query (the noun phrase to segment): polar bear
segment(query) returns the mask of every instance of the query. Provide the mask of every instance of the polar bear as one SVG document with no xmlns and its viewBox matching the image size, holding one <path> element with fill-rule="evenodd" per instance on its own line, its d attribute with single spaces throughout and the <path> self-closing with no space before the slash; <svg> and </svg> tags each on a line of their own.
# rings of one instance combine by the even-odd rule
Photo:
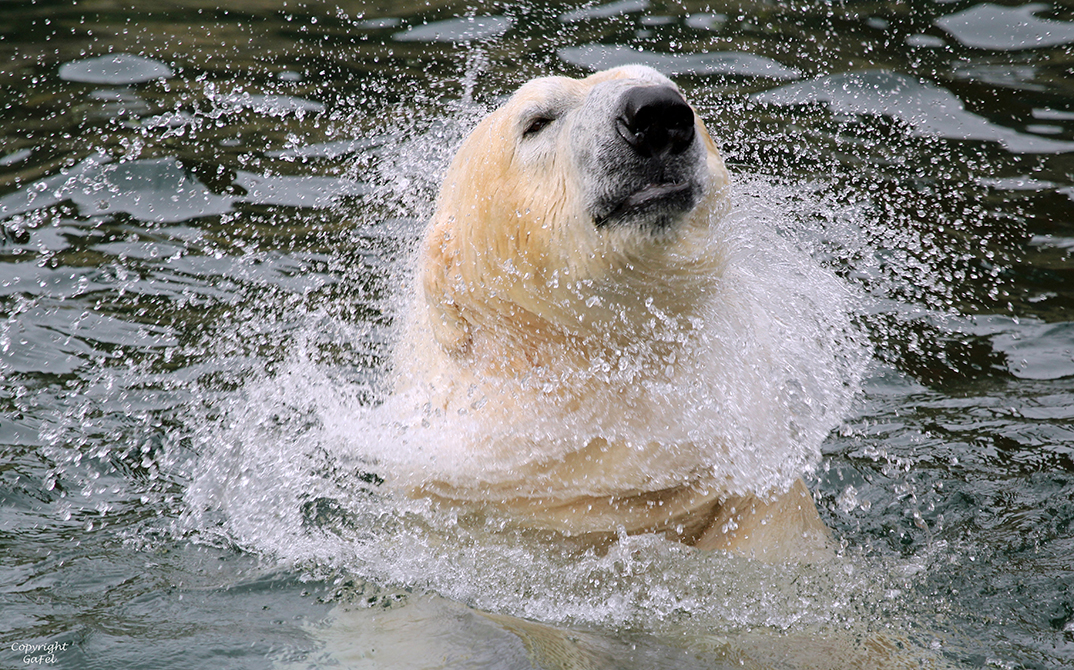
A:
<svg viewBox="0 0 1074 670">
<path fill-rule="evenodd" d="M 447 172 L 418 252 L 412 301 L 394 361 L 395 389 L 434 423 L 424 465 L 408 481 L 414 495 L 485 512 L 525 527 L 550 530 L 598 544 L 624 533 L 656 533 L 703 549 L 726 550 L 776 562 L 826 553 L 831 538 L 800 475 L 817 456 L 820 439 L 838 423 L 846 396 L 838 345 L 818 342 L 845 323 L 826 322 L 809 334 L 795 322 L 811 309 L 824 319 L 837 308 L 812 303 L 812 296 L 784 296 L 764 282 L 764 274 L 784 271 L 753 259 L 745 271 L 737 261 L 751 241 L 728 227 L 729 173 L 703 122 L 673 82 L 648 66 L 624 66 L 579 79 L 555 76 L 531 80 L 476 126 L 458 150 Z M 807 308 L 779 311 L 797 300 Z"/>
</svg>

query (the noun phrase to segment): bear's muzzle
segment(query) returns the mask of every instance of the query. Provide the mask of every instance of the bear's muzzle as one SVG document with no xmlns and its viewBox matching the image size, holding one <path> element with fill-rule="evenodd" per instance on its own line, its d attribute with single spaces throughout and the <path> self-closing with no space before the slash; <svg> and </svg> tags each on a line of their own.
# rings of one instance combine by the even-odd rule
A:
<svg viewBox="0 0 1074 670">
<path fill-rule="evenodd" d="M 646 83 L 621 87 L 609 101 L 604 122 L 594 127 L 599 147 L 592 155 L 585 153 L 581 163 L 591 172 L 601 176 L 592 182 L 598 186 L 590 210 L 596 227 L 630 226 L 656 232 L 670 228 L 684 214 L 696 206 L 702 194 L 705 153 L 700 146 L 694 111 L 678 90 L 668 85 Z M 597 99 L 604 97 L 595 91 Z"/>
</svg>

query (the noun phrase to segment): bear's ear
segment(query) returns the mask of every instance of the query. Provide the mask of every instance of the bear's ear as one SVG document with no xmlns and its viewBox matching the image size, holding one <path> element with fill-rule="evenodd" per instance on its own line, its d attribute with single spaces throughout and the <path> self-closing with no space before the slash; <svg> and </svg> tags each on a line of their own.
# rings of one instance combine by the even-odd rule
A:
<svg viewBox="0 0 1074 670">
<path fill-rule="evenodd" d="M 464 354 L 469 350 L 471 339 L 470 324 L 463 315 L 461 307 L 454 298 L 453 284 L 458 285 L 458 281 L 452 283 L 451 278 L 457 275 L 457 260 L 452 252 L 447 236 L 434 234 L 426 248 L 426 257 L 422 275 L 422 282 L 430 329 L 438 344 L 448 353 L 454 355 Z M 440 237 L 440 242 L 436 243 L 436 237 Z"/>
</svg>

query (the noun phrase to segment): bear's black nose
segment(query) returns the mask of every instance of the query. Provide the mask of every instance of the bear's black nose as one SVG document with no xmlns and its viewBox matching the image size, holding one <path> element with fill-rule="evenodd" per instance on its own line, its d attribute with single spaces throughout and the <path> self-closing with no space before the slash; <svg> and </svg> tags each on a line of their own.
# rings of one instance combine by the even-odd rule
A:
<svg viewBox="0 0 1074 670">
<path fill-rule="evenodd" d="M 616 119 L 616 127 L 620 136 L 642 157 L 662 158 L 684 152 L 692 143 L 694 135 L 694 113 L 678 91 L 669 86 L 640 86 L 629 89 L 621 98 L 621 112 Z"/>
</svg>

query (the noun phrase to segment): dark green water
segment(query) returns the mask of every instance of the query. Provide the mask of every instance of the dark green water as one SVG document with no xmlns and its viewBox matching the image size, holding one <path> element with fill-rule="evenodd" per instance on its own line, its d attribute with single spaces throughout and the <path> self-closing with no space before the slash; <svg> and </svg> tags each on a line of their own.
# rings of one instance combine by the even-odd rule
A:
<svg viewBox="0 0 1074 670">
<path fill-rule="evenodd" d="M 604 667 L 726 667 L 719 640 L 862 628 L 903 635 L 958 667 L 1067 668 L 1074 666 L 1074 8 L 1057 4 L 1003 5 L 919 1 L 674 4 L 626 0 L 603 6 L 483 3 L 347 4 L 5 2 L 0 11 L 0 666 L 86 668 L 322 667 L 526 668 L 542 662 L 515 633 L 470 607 L 572 629 Z M 625 540 L 607 556 L 583 555 L 521 537 L 483 537 L 421 508 L 388 505 L 376 495 L 377 478 L 339 455 L 366 426 L 352 415 L 378 402 L 406 263 L 451 152 L 473 123 L 524 80 L 547 73 L 577 75 L 626 62 L 645 62 L 674 77 L 720 142 L 738 184 L 735 201 L 857 288 L 876 357 L 852 416 L 826 442 L 812 486 L 825 520 L 847 547 L 831 573 L 784 573 L 643 538 Z"/>
</svg>

